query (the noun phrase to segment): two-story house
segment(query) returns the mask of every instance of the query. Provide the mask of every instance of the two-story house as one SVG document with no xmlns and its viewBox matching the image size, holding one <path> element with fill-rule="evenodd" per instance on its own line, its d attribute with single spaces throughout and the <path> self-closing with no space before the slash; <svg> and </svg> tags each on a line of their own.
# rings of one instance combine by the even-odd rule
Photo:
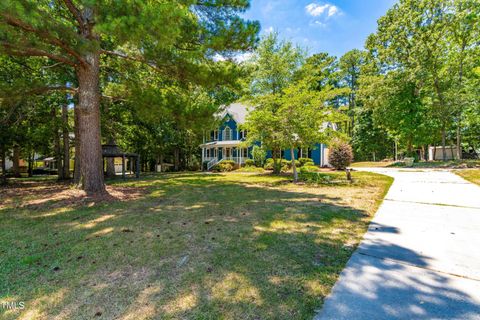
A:
<svg viewBox="0 0 480 320">
<path fill-rule="evenodd" d="M 216 164 L 224 160 L 232 160 L 240 166 L 245 163 L 245 160 L 253 158 L 251 153 L 252 147 L 246 147 L 242 145 L 248 133 L 244 130 L 240 129 L 241 125 L 245 123 L 249 107 L 240 103 L 235 103 L 228 106 L 219 116 L 221 120 L 221 124 L 217 129 L 206 133 L 203 142 L 200 146 L 202 150 L 202 163 L 208 162 L 207 167 L 208 171 Z M 324 166 L 328 164 L 328 148 L 323 144 L 317 143 L 314 148 L 294 150 L 295 159 L 302 158 L 311 158 L 316 165 Z M 289 150 L 282 150 L 282 159 L 291 160 L 291 156 Z M 267 151 L 267 159 L 272 157 L 271 151 Z"/>
</svg>

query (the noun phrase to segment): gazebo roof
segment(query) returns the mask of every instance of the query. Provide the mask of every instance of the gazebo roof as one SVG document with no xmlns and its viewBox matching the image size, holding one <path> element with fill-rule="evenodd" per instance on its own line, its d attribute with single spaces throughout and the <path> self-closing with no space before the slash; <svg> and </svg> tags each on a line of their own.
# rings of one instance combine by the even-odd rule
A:
<svg viewBox="0 0 480 320">
<path fill-rule="evenodd" d="M 132 153 L 127 153 L 122 150 L 121 149 L 118 145 L 108 144 L 104 144 L 106 145 L 102 145 L 102 156 L 105 157 L 124 157 L 122 156 L 131 157 L 138 157 L 138 154 Z"/>
</svg>

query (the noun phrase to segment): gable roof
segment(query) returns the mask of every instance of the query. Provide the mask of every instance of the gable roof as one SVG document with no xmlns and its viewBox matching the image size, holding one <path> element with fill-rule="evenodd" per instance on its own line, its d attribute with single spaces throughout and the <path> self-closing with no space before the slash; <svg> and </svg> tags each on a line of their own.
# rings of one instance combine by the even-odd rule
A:
<svg viewBox="0 0 480 320">
<path fill-rule="evenodd" d="M 253 107 L 240 103 L 233 103 L 225 108 L 221 114 L 220 113 L 220 118 L 222 118 L 223 119 L 228 113 L 238 124 L 242 124 L 245 123 L 249 110 L 253 110 Z"/>
</svg>

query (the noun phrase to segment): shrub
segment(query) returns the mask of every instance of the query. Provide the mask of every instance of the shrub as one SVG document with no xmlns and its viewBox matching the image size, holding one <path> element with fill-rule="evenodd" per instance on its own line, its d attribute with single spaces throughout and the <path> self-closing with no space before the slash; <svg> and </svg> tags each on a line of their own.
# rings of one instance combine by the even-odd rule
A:
<svg viewBox="0 0 480 320">
<path fill-rule="evenodd" d="M 272 170 L 274 169 L 274 165 L 273 161 L 269 162 L 266 162 L 265 166 L 264 164 L 264 169 L 267 170 Z"/>
<path fill-rule="evenodd" d="M 250 167 L 254 166 L 255 165 L 255 161 L 251 159 L 247 159 L 245 162 L 245 166 Z"/>
<path fill-rule="evenodd" d="M 252 154 L 254 162 L 256 166 L 261 167 L 264 165 L 267 154 L 266 150 L 256 145 L 252 147 Z"/>
<path fill-rule="evenodd" d="M 307 164 L 305 163 L 314 163 L 313 159 L 309 158 L 299 158 L 298 160 L 300 164 L 300 166 L 303 166 Z"/>
<path fill-rule="evenodd" d="M 350 165 L 353 159 L 352 149 L 350 145 L 340 140 L 336 140 L 331 144 L 329 158 L 329 162 L 334 168 L 338 170 L 342 170 L 346 169 L 346 167 Z"/>
<path fill-rule="evenodd" d="M 327 174 L 318 172 L 301 172 L 299 175 L 299 179 L 306 182 L 313 183 L 320 183 L 318 184 L 326 183 L 330 183 L 331 181 L 331 176 Z"/>
<path fill-rule="evenodd" d="M 235 168 L 235 162 L 232 160 L 224 160 L 214 166 L 213 169 L 214 171 L 223 172 L 233 171 Z"/>
<path fill-rule="evenodd" d="M 301 167 L 300 166 L 299 172 L 303 173 L 308 172 L 316 172 L 320 170 L 317 166 L 313 165 L 305 165 Z"/>
<path fill-rule="evenodd" d="M 314 162 L 312 161 L 310 162 L 306 162 L 301 166 L 316 166 Z"/>
<path fill-rule="evenodd" d="M 281 163 L 282 165 L 282 167 L 287 166 L 289 170 L 290 169 L 292 168 L 292 162 L 293 161 L 289 160 L 282 159 Z M 300 162 L 297 160 L 295 160 L 295 164 L 298 169 L 300 166 Z"/>
</svg>

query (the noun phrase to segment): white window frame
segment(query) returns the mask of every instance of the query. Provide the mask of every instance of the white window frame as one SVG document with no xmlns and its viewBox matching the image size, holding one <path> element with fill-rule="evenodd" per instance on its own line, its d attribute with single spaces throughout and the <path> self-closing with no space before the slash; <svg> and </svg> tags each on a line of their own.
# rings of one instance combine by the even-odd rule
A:
<svg viewBox="0 0 480 320">
<path fill-rule="evenodd" d="M 223 140 L 226 141 L 233 140 L 233 130 L 229 127 L 228 126 L 224 129 L 223 136 Z M 227 129 L 229 134 L 228 136 L 227 134 Z"/>
</svg>

